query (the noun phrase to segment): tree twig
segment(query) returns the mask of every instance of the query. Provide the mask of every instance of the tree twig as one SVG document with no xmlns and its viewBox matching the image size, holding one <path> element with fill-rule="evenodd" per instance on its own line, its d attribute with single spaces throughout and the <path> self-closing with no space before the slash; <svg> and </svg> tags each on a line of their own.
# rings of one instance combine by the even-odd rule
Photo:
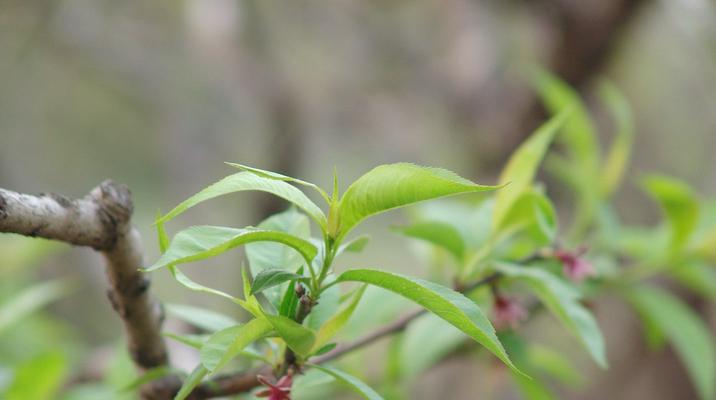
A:
<svg viewBox="0 0 716 400">
<path fill-rule="evenodd" d="M 247 392 L 261 385 L 256 378 L 257 375 L 268 375 L 272 373 L 271 368 L 265 368 L 223 376 L 201 384 L 194 390 L 189 398 L 193 400 L 201 400 L 216 397 L 232 395 Z M 329 362 L 339 358 L 355 350 L 360 349 L 381 339 L 405 330 L 413 321 L 428 312 L 424 309 L 417 309 L 386 325 L 381 327 L 352 342 L 338 346 L 331 351 L 321 356 L 316 357 L 310 360 L 312 364 L 319 364 Z M 152 384 L 156 386 L 155 393 L 160 393 L 163 397 L 156 397 L 156 400 L 171 398 L 180 388 L 181 382 L 172 377 L 168 379 L 156 381 Z M 480 287 L 494 282 L 502 276 L 498 273 L 493 273 L 482 279 L 464 287 L 460 291 L 464 293 L 468 293 Z"/>
<path fill-rule="evenodd" d="M 108 180 L 98 186 L 82 199 L 71 200 L 56 194 L 31 195 L 0 189 L 0 232 L 57 240 L 74 245 L 90 247 L 102 253 L 106 263 L 106 270 L 110 285 L 108 295 L 113 307 L 122 319 L 127 336 L 129 351 L 138 369 L 145 370 L 167 364 L 168 358 L 165 344 L 160 332 L 162 313 L 159 303 L 150 296 L 148 289 L 150 285 L 149 280 L 139 269 L 143 266 L 143 251 L 139 232 L 130 224 L 133 207 L 130 191 L 127 187 Z"/>
</svg>

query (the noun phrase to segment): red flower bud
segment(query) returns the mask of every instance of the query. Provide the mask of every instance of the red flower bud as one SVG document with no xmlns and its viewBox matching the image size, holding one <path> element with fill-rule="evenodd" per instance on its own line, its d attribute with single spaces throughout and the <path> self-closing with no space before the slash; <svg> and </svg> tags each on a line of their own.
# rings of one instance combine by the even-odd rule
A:
<svg viewBox="0 0 716 400">
<path fill-rule="evenodd" d="M 290 394 L 292 383 L 292 378 L 290 374 L 287 374 L 280 378 L 275 384 L 271 383 L 268 379 L 260 375 L 257 376 L 257 380 L 263 385 L 267 387 L 267 388 L 256 393 L 256 397 L 261 397 L 268 398 L 268 400 L 290 400 Z"/>
<path fill-rule="evenodd" d="M 528 317 L 528 311 L 519 303 L 514 299 L 500 295 L 496 295 L 493 311 L 493 322 L 497 330 L 502 330 L 510 328 L 514 329 L 523 321 Z"/>
<path fill-rule="evenodd" d="M 572 252 L 561 250 L 556 250 L 553 254 L 556 259 L 563 263 L 563 274 L 575 282 L 580 282 L 588 277 L 596 275 L 593 265 L 584 258 L 583 256 L 586 251 L 586 248 L 582 248 Z"/>
</svg>

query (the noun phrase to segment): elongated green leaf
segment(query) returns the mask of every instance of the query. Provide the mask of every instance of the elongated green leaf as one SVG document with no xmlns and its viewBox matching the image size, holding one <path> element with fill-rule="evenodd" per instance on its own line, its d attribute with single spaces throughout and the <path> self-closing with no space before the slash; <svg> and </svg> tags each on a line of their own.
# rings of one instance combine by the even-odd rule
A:
<svg viewBox="0 0 716 400">
<path fill-rule="evenodd" d="M 220 369 L 235 357 L 240 354 L 243 349 L 251 343 L 268 335 L 273 329 L 272 324 L 267 320 L 263 318 L 256 318 L 243 325 L 228 328 L 218 332 L 211 336 L 207 342 L 201 348 L 200 354 L 202 365 L 209 371 L 214 372 Z"/>
<path fill-rule="evenodd" d="M 565 145 L 566 158 L 548 157 L 546 166 L 551 172 L 564 179 L 572 186 L 576 193 L 577 199 L 577 206 L 575 218 L 572 229 L 572 233 L 581 234 L 591 221 L 595 214 L 600 196 L 600 186 L 594 183 L 599 182 L 599 162 L 601 158 L 595 127 L 586 107 L 581 100 L 579 94 L 566 83 L 542 69 L 535 69 L 533 76 L 533 82 L 547 109 L 554 115 L 567 108 L 574 108 L 557 139 Z"/>
<path fill-rule="evenodd" d="M 200 335 L 176 334 L 169 332 L 162 332 L 162 335 L 166 337 L 193 348 L 200 350 L 203 345 L 208 339 L 211 335 Z"/>
<path fill-rule="evenodd" d="M 710 300 L 716 301 L 716 270 L 712 266 L 696 262 L 678 266 L 669 271 L 670 275 L 674 277 L 679 283 L 696 293 Z"/>
<path fill-rule="evenodd" d="M 315 333 L 311 330 L 299 324 L 295 321 L 286 317 L 271 315 L 265 316 L 278 334 L 286 343 L 288 347 L 301 357 L 305 357 L 309 355 L 312 349 L 316 339 Z"/>
<path fill-rule="evenodd" d="M 316 336 L 316 340 L 313 348 L 313 352 L 316 352 L 329 342 L 335 335 L 345 324 L 353 313 L 363 295 L 367 286 L 363 285 L 353 296 L 349 304 L 333 316 L 322 325 L 318 331 Z"/>
<path fill-rule="evenodd" d="M 210 332 L 214 332 L 220 330 L 233 326 L 238 325 L 238 321 L 230 317 L 211 310 L 201 308 L 192 306 L 176 304 L 165 304 L 164 307 L 168 314 L 189 323 L 194 326 Z"/>
<path fill-rule="evenodd" d="M 362 252 L 365 247 L 366 247 L 372 238 L 368 235 L 361 235 L 357 237 L 342 244 L 336 254 L 340 254 L 344 252 L 350 252 L 357 253 Z"/>
<path fill-rule="evenodd" d="M 699 205 L 695 195 L 689 186 L 685 183 L 670 177 L 662 176 L 653 175 L 646 177 L 643 181 L 643 185 L 648 192 L 660 205 L 665 215 L 671 230 L 671 252 L 679 251 L 685 245 L 695 228 L 698 220 L 699 210 Z"/>
<path fill-rule="evenodd" d="M 419 166 L 407 163 L 399 163 L 379 166 L 370 171 L 351 184 L 341 199 L 338 208 L 338 233 L 333 235 L 339 239 L 343 237 L 360 222 L 367 217 L 393 209 L 427 200 L 464 193 L 479 192 L 497 189 L 497 186 L 483 186 L 467 180 L 448 170 Z"/>
<path fill-rule="evenodd" d="M 0 305 L 0 332 L 16 323 L 23 318 L 37 311 L 48 304 L 60 298 L 68 292 L 68 286 L 66 281 L 54 280 L 37 284 L 24 289 L 20 292 L 13 296 L 4 303 Z"/>
<path fill-rule="evenodd" d="M 597 324 L 592 315 L 579 303 L 580 295 L 577 291 L 555 276 L 543 269 L 518 266 L 504 263 L 496 264 L 496 270 L 508 277 L 513 278 L 525 283 L 531 288 L 549 310 L 555 315 L 571 334 L 579 340 L 597 363 L 604 368 L 607 368 L 604 340 Z"/>
<path fill-rule="evenodd" d="M 255 277 L 263 270 L 278 268 L 294 272 L 306 262 L 299 252 L 280 243 L 270 242 L 254 242 L 246 245 L 246 253 L 251 271 Z M 271 216 L 258 225 L 258 229 L 286 232 L 310 242 L 310 223 L 307 216 L 293 207 L 285 211 Z M 263 291 L 264 296 L 269 300 L 274 307 L 280 307 L 279 302 L 283 287 L 274 287 Z"/>
<path fill-rule="evenodd" d="M 545 195 L 534 190 L 529 190 L 522 193 L 522 195 L 514 201 L 513 206 L 503 220 L 496 241 L 504 240 L 512 235 L 524 230 L 539 243 L 536 243 L 541 246 L 546 245 L 552 242 L 556 236 L 557 224 L 556 212 L 551 202 Z"/>
<path fill-rule="evenodd" d="M 446 223 L 437 221 L 422 221 L 406 227 L 396 228 L 395 230 L 400 233 L 410 237 L 426 241 L 446 250 L 456 258 L 460 262 L 464 261 L 465 251 L 465 244 L 460 233 L 452 226 Z"/>
<path fill-rule="evenodd" d="M 181 388 L 174 398 L 174 400 L 183 400 L 187 398 L 191 393 L 201 382 L 208 372 L 206 368 L 200 363 L 190 374 L 183 383 Z"/>
<path fill-rule="evenodd" d="M 286 271 L 282 269 L 268 269 L 260 272 L 255 278 L 252 284 L 250 292 L 252 294 L 258 293 L 265 289 L 276 286 L 288 281 L 309 281 L 307 277 Z"/>
<path fill-rule="evenodd" d="M 177 370 L 168 366 L 159 366 L 146 371 L 140 376 L 131 382 L 120 389 L 120 391 L 126 392 L 136 390 L 141 386 L 145 384 L 169 375 L 178 372 Z"/>
<path fill-rule="evenodd" d="M 326 218 L 320 208 L 313 203 L 305 194 L 295 187 L 283 181 L 257 175 L 254 173 L 245 171 L 236 174 L 230 175 L 204 189 L 178 205 L 167 214 L 160 219 L 160 222 L 166 222 L 174 218 L 190 208 L 202 202 L 223 195 L 243 191 L 261 191 L 271 193 L 292 203 L 304 211 L 316 221 L 322 229 L 325 229 L 326 222 Z"/>
<path fill-rule="evenodd" d="M 17 366 L 13 379 L 4 395 L 3 399 L 8 400 L 44 400 L 56 397 L 57 392 L 60 388 L 68 366 L 65 357 L 61 352 L 53 351 L 53 352 L 42 354 L 33 358 L 28 361 Z"/>
<path fill-rule="evenodd" d="M 230 300 L 235 302 L 239 299 L 231 295 L 222 291 L 205 286 L 193 280 L 186 275 L 175 266 L 169 266 L 168 268 L 175 280 L 183 286 L 191 290 L 203 293 L 211 294 L 219 296 Z"/>
<path fill-rule="evenodd" d="M 500 175 L 500 184 L 508 184 L 503 189 L 497 192 L 494 207 L 492 223 L 493 235 L 498 232 L 508 214 L 521 195 L 532 186 L 532 182 L 542 160 L 557 132 L 563 125 L 572 112 L 572 108 L 565 108 L 535 131 L 513 154 Z"/>
<path fill-rule="evenodd" d="M 300 284 L 295 281 L 291 281 L 287 287 L 283 295 L 279 308 L 279 315 L 281 315 L 290 318 L 294 318 L 296 314 L 296 310 L 298 305 L 299 300 L 296 291 L 296 284 Z M 302 275 L 303 272 L 303 266 L 297 272 Z"/>
<path fill-rule="evenodd" d="M 323 372 L 331 376 L 340 382 L 346 385 L 366 399 L 373 400 L 381 400 L 384 398 L 381 396 L 366 384 L 357 378 L 343 371 L 330 367 L 312 364 L 309 365 L 314 368 Z"/>
<path fill-rule="evenodd" d="M 603 170 L 601 178 L 601 190 L 603 198 L 608 198 L 620 184 L 627 166 L 631 151 L 634 134 L 634 123 L 631 109 L 628 102 L 624 96 L 615 86 L 610 83 L 603 83 L 600 88 L 600 96 L 606 105 L 616 125 L 616 136 L 609 151 L 604 162 Z"/>
<path fill-rule="evenodd" d="M 317 249 L 308 241 L 283 232 L 262 230 L 252 228 L 242 229 L 214 226 L 195 226 L 182 231 L 175 236 L 167 250 L 156 263 L 146 269 L 146 271 L 153 271 L 161 268 L 206 259 L 221 254 L 230 249 L 246 243 L 261 241 L 271 241 L 281 243 L 291 247 L 298 251 L 309 263 L 317 253 Z"/>
<path fill-rule="evenodd" d="M 713 335 L 706 324 L 687 306 L 673 296 L 662 290 L 651 287 L 642 286 L 635 289 L 631 289 L 625 295 L 639 312 L 648 316 L 651 321 L 658 326 L 673 345 L 677 353 L 685 365 L 700 396 L 704 400 L 714 399 L 716 395 L 716 346 Z"/>
<path fill-rule="evenodd" d="M 477 305 L 471 300 L 459 293 L 434 283 L 416 278 L 410 278 L 397 274 L 378 270 L 364 269 L 347 270 L 338 277 L 338 281 L 354 281 L 368 283 L 394 292 L 415 302 L 453 325 L 482 345 L 494 354 L 512 369 L 519 372 L 510 360 L 496 335 L 493 327 Z"/>
<path fill-rule="evenodd" d="M 327 203 L 331 202 L 326 192 L 315 184 L 281 174 L 274 172 L 260 169 L 240 164 L 234 163 L 226 162 L 226 164 L 255 174 L 259 176 L 271 179 L 299 184 L 313 189 L 319 193 Z"/>
</svg>

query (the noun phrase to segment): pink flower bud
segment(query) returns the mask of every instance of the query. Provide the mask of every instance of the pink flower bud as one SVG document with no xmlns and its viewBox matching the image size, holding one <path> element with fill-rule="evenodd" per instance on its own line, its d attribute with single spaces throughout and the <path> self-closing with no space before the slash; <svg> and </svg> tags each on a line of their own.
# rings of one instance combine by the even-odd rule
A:
<svg viewBox="0 0 716 400">
<path fill-rule="evenodd" d="M 596 272 L 592 264 L 585 259 L 583 255 L 587 250 L 583 248 L 572 252 L 570 252 L 563 250 L 556 250 L 553 256 L 563 264 L 563 274 L 575 282 L 580 282 L 588 277 L 596 275 Z"/>
<path fill-rule="evenodd" d="M 260 375 L 257 376 L 257 380 L 263 385 L 267 387 L 267 388 L 256 393 L 256 397 L 268 398 L 268 400 L 290 400 L 290 394 L 292 383 L 292 378 L 290 374 L 287 374 L 280 378 L 276 384 L 272 384 L 268 379 Z"/>
<path fill-rule="evenodd" d="M 514 329 L 523 321 L 528 317 L 528 313 L 526 309 L 514 299 L 499 295 L 496 295 L 493 311 L 493 322 L 497 330 L 503 330 L 509 328 Z"/>
</svg>

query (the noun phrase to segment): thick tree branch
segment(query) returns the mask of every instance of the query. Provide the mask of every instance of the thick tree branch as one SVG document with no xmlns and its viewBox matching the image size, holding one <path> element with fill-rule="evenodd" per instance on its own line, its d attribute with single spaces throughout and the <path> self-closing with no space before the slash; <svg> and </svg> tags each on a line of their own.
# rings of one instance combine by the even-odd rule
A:
<svg viewBox="0 0 716 400">
<path fill-rule="evenodd" d="M 106 270 L 110 285 L 107 296 L 124 323 L 130 353 L 137 367 L 143 370 L 168 364 L 168 357 L 164 341 L 160 333 L 162 314 L 159 304 L 148 294 L 149 280 L 139 269 L 144 265 L 140 235 L 130 224 L 133 207 L 130 190 L 125 186 L 106 180 L 82 199 L 71 200 L 57 194 L 26 195 L 0 188 L 0 232 L 15 233 L 27 236 L 40 237 L 61 241 L 74 245 L 91 247 L 103 254 L 106 264 Z"/>
</svg>

